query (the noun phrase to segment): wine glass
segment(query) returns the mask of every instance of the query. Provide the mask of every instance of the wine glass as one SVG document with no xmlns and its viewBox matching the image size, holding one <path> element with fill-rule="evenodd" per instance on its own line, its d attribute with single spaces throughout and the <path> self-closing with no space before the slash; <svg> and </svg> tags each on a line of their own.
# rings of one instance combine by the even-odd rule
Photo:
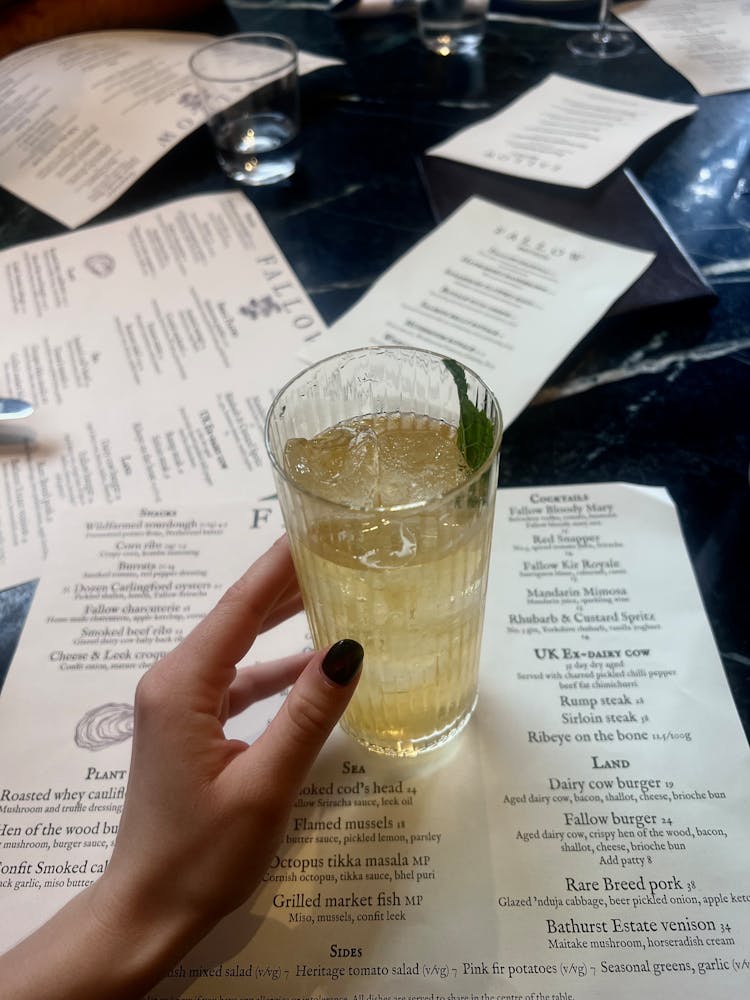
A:
<svg viewBox="0 0 750 1000">
<path fill-rule="evenodd" d="M 594 30 L 577 34 L 568 40 L 568 47 L 573 54 L 589 58 L 600 59 L 605 59 L 623 56 L 631 52 L 634 46 L 634 42 L 631 36 L 622 32 L 611 30 L 610 11 L 610 0 L 599 0 L 598 25 Z"/>
</svg>

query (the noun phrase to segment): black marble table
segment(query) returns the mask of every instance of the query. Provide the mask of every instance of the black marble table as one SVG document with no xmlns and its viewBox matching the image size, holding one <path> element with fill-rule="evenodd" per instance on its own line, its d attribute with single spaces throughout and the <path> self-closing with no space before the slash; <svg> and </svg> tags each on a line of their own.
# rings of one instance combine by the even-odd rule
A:
<svg viewBox="0 0 750 1000">
<path fill-rule="evenodd" d="M 592 5 L 494 3 L 485 44 L 476 58 L 436 56 L 424 50 L 417 39 L 413 14 L 336 21 L 323 3 L 268 2 L 237 8 L 195 28 L 223 33 L 235 30 L 270 30 L 288 34 L 304 49 L 342 59 L 346 63 L 302 78 L 303 146 L 300 169 L 292 180 L 272 189 L 248 192 L 326 321 L 335 321 L 391 264 L 437 224 L 420 159 L 424 150 L 466 125 L 492 114 L 552 71 L 648 96 L 698 104 L 698 113 L 647 142 L 627 164 L 716 293 L 716 300 L 640 310 L 604 320 L 584 338 L 506 433 L 500 483 L 509 486 L 625 481 L 666 487 L 676 503 L 709 618 L 745 732 L 750 738 L 750 587 L 748 583 L 750 544 L 750 91 L 702 98 L 639 39 L 631 56 L 600 64 L 570 56 L 564 42 L 579 21 L 592 19 Z M 172 198 L 230 187 L 216 164 L 206 128 L 200 130 L 171 152 L 95 222 L 114 219 Z M 62 231 L 56 222 L 0 189 L 0 248 Z M 34 589 L 33 583 L 0 592 L 0 680 L 8 668 Z"/>
</svg>

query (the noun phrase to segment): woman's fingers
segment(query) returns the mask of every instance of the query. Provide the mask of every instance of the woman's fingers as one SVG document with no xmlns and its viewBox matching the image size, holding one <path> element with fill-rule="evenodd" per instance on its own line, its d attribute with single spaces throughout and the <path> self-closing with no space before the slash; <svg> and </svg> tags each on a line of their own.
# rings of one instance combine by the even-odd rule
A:
<svg viewBox="0 0 750 1000">
<path fill-rule="evenodd" d="M 266 779 L 263 783 L 268 794 L 292 800 L 323 745 L 346 708 L 355 690 L 364 654 L 360 643 L 350 639 L 344 639 L 333 645 L 327 652 L 314 654 L 290 691 L 285 701 L 266 730 L 252 746 L 254 783 L 261 775 Z"/>
<path fill-rule="evenodd" d="M 303 603 L 301 595 L 296 587 L 296 579 L 295 586 L 296 592 L 287 597 L 280 599 L 276 605 L 269 613 L 262 626 L 261 631 L 264 632 L 277 625 L 303 610 Z"/>
<path fill-rule="evenodd" d="M 235 664 L 241 660 L 278 605 L 280 595 L 287 595 L 293 591 L 296 578 L 286 535 L 282 537 L 263 555 L 227 590 L 213 609 L 188 635 L 167 659 L 179 663 L 181 681 L 185 683 L 192 679 L 217 684 L 223 694 L 234 677 Z"/>
<path fill-rule="evenodd" d="M 287 584 L 277 595 L 275 603 L 268 610 L 267 616 L 260 630 L 265 631 L 296 612 L 302 609 L 302 599 L 296 573 L 293 573 Z M 288 538 L 285 534 L 278 544 L 289 546 Z"/>
<path fill-rule="evenodd" d="M 233 717 L 253 703 L 278 693 L 294 683 L 311 658 L 311 652 L 307 651 L 276 660 L 256 663 L 239 669 L 237 675 L 228 692 L 227 717 Z"/>
</svg>

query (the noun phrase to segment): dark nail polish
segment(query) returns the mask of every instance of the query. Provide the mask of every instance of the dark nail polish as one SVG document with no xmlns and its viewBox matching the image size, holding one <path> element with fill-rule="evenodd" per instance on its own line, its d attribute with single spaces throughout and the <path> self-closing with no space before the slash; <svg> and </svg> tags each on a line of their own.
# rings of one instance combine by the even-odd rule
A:
<svg viewBox="0 0 750 1000">
<path fill-rule="evenodd" d="M 364 653 L 363 647 L 356 641 L 351 639 L 344 639 L 335 643 L 326 654 L 322 662 L 322 670 L 330 680 L 341 686 L 347 685 L 358 672 L 363 661 Z"/>
</svg>

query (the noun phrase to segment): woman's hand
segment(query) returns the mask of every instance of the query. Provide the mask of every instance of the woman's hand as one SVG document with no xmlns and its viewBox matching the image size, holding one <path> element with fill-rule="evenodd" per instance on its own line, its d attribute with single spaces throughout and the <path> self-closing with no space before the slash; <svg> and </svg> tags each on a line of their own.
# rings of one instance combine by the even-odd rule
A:
<svg viewBox="0 0 750 1000">
<path fill-rule="evenodd" d="M 342 640 L 325 653 L 302 654 L 237 670 L 236 666 L 260 632 L 302 607 L 287 541 L 283 537 L 229 589 L 210 614 L 172 651 L 145 673 L 137 687 L 131 767 L 120 827 L 106 873 L 42 928 L 0 961 L 0 973 L 9 998 L 136 998 L 165 975 L 219 919 L 247 900 L 260 881 L 286 828 L 291 808 L 308 771 L 352 695 L 362 659 L 362 648 L 352 640 Z M 224 737 L 223 724 L 230 715 L 293 683 L 290 693 L 265 732 L 251 745 Z M 13 978 L 13 973 L 25 968 L 25 979 Z"/>
</svg>

